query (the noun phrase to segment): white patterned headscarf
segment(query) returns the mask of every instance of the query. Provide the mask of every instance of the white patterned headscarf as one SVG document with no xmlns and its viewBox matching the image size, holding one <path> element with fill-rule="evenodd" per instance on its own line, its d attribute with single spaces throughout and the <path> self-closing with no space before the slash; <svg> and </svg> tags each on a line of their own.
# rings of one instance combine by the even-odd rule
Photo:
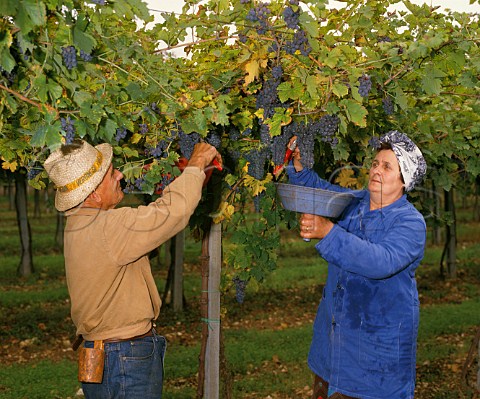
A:
<svg viewBox="0 0 480 399">
<path fill-rule="evenodd" d="M 390 131 L 380 138 L 380 143 L 386 143 L 390 144 L 394 152 L 399 163 L 400 168 L 405 184 L 405 192 L 411 191 L 416 184 L 420 184 L 426 174 L 427 164 L 420 150 L 417 146 L 406 134 L 396 131 Z"/>
</svg>

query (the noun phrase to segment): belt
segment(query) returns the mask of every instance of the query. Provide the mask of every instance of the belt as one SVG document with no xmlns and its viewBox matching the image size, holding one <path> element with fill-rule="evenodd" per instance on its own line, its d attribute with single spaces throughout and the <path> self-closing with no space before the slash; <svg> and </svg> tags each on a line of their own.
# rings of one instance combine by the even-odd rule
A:
<svg viewBox="0 0 480 399">
<path fill-rule="evenodd" d="M 104 343 L 115 343 L 129 341 L 146 337 L 151 336 L 153 336 L 153 327 L 145 333 L 141 335 L 136 336 L 122 339 L 123 338 L 114 338 L 103 340 Z M 73 344 L 72 343 L 72 348 L 75 352 L 84 340 L 82 335 L 78 335 L 80 336 L 77 336 Z"/>
<path fill-rule="evenodd" d="M 115 343 L 129 341 L 139 339 L 146 337 L 153 336 L 153 329 L 150 329 L 150 330 L 143 334 L 127 338 L 112 338 L 103 340 L 104 343 Z"/>
</svg>

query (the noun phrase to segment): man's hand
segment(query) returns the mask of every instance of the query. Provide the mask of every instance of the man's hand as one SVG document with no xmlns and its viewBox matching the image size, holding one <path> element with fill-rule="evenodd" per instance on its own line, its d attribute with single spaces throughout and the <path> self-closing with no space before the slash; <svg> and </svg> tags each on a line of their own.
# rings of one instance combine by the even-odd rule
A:
<svg viewBox="0 0 480 399">
<path fill-rule="evenodd" d="M 192 166 L 200 168 L 203 171 L 210 165 L 215 158 L 219 164 L 222 165 L 222 160 L 221 156 L 218 152 L 215 147 L 207 143 L 202 142 L 196 144 L 189 160 L 187 166 Z"/>
<path fill-rule="evenodd" d="M 311 239 L 313 238 L 322 239 L 330 232 L 334 225 L 330 220 L 321 216 L 308 214 L 302 214 L 300 221 L 300 234 L 302 238 L 306 238 Z"/>
</svg>

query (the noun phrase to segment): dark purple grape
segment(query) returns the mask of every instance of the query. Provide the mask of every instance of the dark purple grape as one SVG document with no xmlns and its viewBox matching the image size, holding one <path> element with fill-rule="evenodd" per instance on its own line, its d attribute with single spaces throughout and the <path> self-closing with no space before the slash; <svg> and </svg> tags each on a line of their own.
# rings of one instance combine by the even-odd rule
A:
<svg viewBox="0 0 480 399">
<path fill-rule="evenodd" d="M 384 111 L 386 115 L 392 115 L 394 112 L 394 105 L 392 100 L 390 96 L 388 96 L 382 99 L 382 106 Z"/>
<path fill-rule="evenodd" d="M 62 47 L 62 54 L 65 66 L 70 70 L 76 67 L 77 67 L 77 59 L 76 50 L 74 46 L 69 46 L 65 47 Z"/>
<path fill-rule="evenodd" d="M 363 98 L 368 97 L 370 91 L 372 86 L 372 83 L 370 77 L 365 74 L 361 76 L 358 80 L 360 84 L 359 85 L 358 91 L 360 95 L 360 96 L 365 97 Z"/>
<path fill-rule="evenodd" d="M 185 134 L 182 130 L 179 130 L 179 141 L 180 151 L 182 155 L 183 156 L 188 159 L 190 159 L 191 155 L 192 155 L 195 144 L 199 143 L 200 141 L 200 136 L 197 132 L 193 132 L 189 134 Z"/>
<path fill-rule="evenodd" d="M 121 140 L 125 138 L 127 134 L 127 130 L 125 127 L 121 127 L 116 129 L 116 134 L 115 139 L 117 142 L 117 144 Z"/>
<path fill-rule="evenodd" d="M 291 7 L 286 7 L 283 11 L 283 17 L 287 26 L 287 28 L 294 29 L 298 29 L 299 27 L 299 11 L 295 12 Z"/>
<path fill-rule="evenodd" d="M 74 123 L 70 118 L 68 115 L 66 118 L 61 117 L 60 119 L 62 128 L 63 132 L 64 130 L 65 144 L 68 144 L 67 145 L 72 143 L 75 137 L 75 128 Z"/>
<path fill-rule="evenodd" d="M 236 298 L 237 302 L 241 304 L 244 302 L 245 294 L 245 290 L 247 286 L 248 282 L 248 281 L 240 279 L 237 275 L 232 280 L 235 286 L 236 292 Z"/>
</svg>

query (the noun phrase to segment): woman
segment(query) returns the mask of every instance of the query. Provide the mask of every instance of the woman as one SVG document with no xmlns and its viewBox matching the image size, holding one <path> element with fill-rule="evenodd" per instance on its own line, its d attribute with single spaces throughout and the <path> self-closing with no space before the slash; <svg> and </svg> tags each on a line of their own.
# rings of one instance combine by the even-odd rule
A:
<svg viewBox="0 0 480 399">
<path fill-rule="evenodd" d="M 406 198 L 405 191 L 409 191 L 424 178 L 426 163 L 418 147 L 403 133 L 392 131 L 380 138 L 381 145 L 370 168 L 368 190 L 353 191 L 355 197 L 336 223 L 320 216 L 303 214 L 300 220 L 300 234 L 303 238 L 320 239 L 315 248 L 328 263 L 328 276 L 314 324 L 314 332 L 308 359 L 309 366 L 315 375 L 313 398 L 410 399 L 414 397 L 416 345 L 419 317 L 419 301 L 414 273 L 423 257 L 426 238 L 426 228 L 424 218 Z M 292 162 L 287 169 L 290 183 L 336 191 L 352 191 L 322 180 L 315 172 L 302 168 L 301 155 L 297 147 Z"/>
</svg>

